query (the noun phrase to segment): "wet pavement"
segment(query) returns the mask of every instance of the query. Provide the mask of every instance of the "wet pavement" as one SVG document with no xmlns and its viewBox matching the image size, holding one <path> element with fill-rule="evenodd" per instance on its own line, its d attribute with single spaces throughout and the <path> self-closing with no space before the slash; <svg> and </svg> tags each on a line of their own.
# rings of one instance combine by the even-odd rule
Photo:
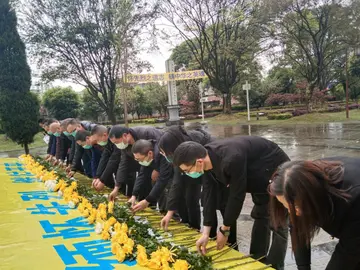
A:
<svg viewBox="0 0 360 270">
<path fill-rule="evenodd" d="M 277 143 L 289 156 L 292 160 L 307 159 L 313 159 L 336 156 L 345 156 L 360 157 L 360 124 L 330 123 L 329 124 L 303 125 L 285 125 L 287 126 L 246 125 L 231 126 L 223 125 L 208 125 L 203 128 L 216 137 L 221 138 L 243 135 L 252 135 L 261 136 Z M 325 268 L 335 247 L 337 241 L 332 239 L 326 232 L 320 231 L 313 241 L 312 246 L 312 269 L 321 270 Z M 250 214 L 253 204 L 250 196 L 247 195 L 241 215 L 238 220 L 238 240 L 240 243 L 240 250 L 245 253 L 249 252 L 252 221 Z M 291 250 L 289 240 L 289 248 L 286 258 L 285 270 L 293 270 L 297 269 Z"/>
</svg>

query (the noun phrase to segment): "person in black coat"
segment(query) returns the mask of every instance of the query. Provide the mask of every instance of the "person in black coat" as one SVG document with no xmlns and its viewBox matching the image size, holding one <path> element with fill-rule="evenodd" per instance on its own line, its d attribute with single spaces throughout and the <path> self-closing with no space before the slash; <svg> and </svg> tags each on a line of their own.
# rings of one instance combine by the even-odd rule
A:
<svg viewBox="0 0 360 270">
<path fill-rule="evenodd" d="M 81 130 L 76 132 L 75 139 L 76 143 L 81 146 L 81 147 L 87 151 L 90 151 L 91 157 L 91 178 L 95 179 L 95 178 L 97 174 L 97 170 L 101 159 L 102 153 L 104 149 L 102 146 L 96 144 L 96 142 L 92 141 L 91 138 L 91 132 L 90 132 L 86 130 Z"/>
<path fill-rule="evenodd" d="M 101 191 L 105 185 L 110 188 L 114 188 L 115 184 L 114 179 L 114 175 L 116 172 L 120 162 L 121 158 L 121 150 L 116 147 L 110 140 L 108 136 L 110 129 L 102 125 L 98 125 L 93 128 L 91 132 L 91 136 L 90 140 L 104 148 L 101 157 L 96 173 L 95 178 L 93 182 L 93 186 L 97 191 Z"/>
<path fill-rule="evenodd" d="M 56 151 L 56 145 L 55 143 L 56 139 L 52 132 L 50 130 L 50 125 L 57 120 L 53 119 L 48 119 L 44 121 L 43 127 L 49 136 L 49 140 L 48 144 L 46 160 L 52 160 L 54 156 L 54 152 Z"/>
<path fill-rule="evenodd" d="M 270 231 L 268 207 L 269 201 L 269 195 L 267 191 L 269 180 L 279 165 L 290 159 L 277 144 L 263 138 L 254 136 L 244 136 L 214 141 L 204 146 L 194 142 L 184 142 L 175 150 L 173 163 L 181 169 L 184 173 L 193 178 L 197 178 L 203 175 L 204 208 L 203 235 L 196 243 L 199 252 L 206 253 L 206 246 L 208 242 L 211 228 L 213 215 L 216 210 L 216 198 L 219 186 L 230 188 L 223 218 L 223 223 L 217 234 L 217 248 L 222 249 L 228 240 L 231 224 L 234 224 L 239 216 L 247 193 L 251 193 L 254 205 L 251 215 L 254 219 L 250 249 L 250 253 L 255 258 L 266 256 L 266 262 L 271 264 L 278 269 L 283 269 L 287 245 L 287 238 L 288 232 L 286 227 L 279 228 L 273 235 L 272 245 L 268 254 L 268 249 L 270 241 Z"/>
<path fill-rule="evenodd" d="M 110 141 L 115 144 L 115 146 L 121 150 L 121 159 L 116 175 L 116 180 L 115 186 L 113 192 L 109 196 L 109 200 L 114 200 L 118 194 L 121 187 L 123 193 L 128 196 L 131 196 L 135 180 L 136 172 L 139 172 L 140 168 L 139 163 L 135 160 L 131 150 L 132 146 L 136 141 L 140 139 L 151 140 L 158 140 L 161 136 L 163 132 L 160 130 L 153 127 L 141 127 L 127 128 L 120 125 L 116 125 L 111 128 L 109 135 Z M 141 199 L 146 198 L 148 191 L 145 189 L 141 195 Z"/>
<path fill-rule="evenodd" d="M 167 196 L 168 190 L 171 185 L 173 176 L 173 167 L 160 152 L 156 140 L 137 140 L 132 147 L 132 151 L 134 155 L 135 160 L 138 161 L 141 167 L 138 177 L 136 179 L 131 200 L 132 204 L 132 211 L 135 212 L 143 210 L 151 204 L 159 203 L 159 207 L 161 214 L 167 211 Z M 141 200 L 135 205 L 134 203 L 137 197 L 139 197 L 143 190 L 149 190 L 145 198 Z M 155 180 L 153 176 L 154 171 L 157 176 Z M 153 180 L 155 184 L 152 184 Z"/>
<path fill-rule="evenodd" d="M 68 172 L 68 177 L 72 177 L 76 171 L 83 173 L 84 172 L 88 177 L 92 177 L 91 160 L 91 153 L 90 149 L 85 149 L 79 144 L 75 143 L 74 146 L 75 146 L 71 168 Z M 91 132 L 92 129 L 96 124 L 86 121 L 80 121 L 77 119 L 71 119 L 68 123 L 67 128 L 66 126 L 66 131 L 70 134 L 75 138 L 77 131 L 84 130 Z"/>
<path fill-rule="evenodd" d="M 286 225 L 286 216 L 290 214 L 290 231 L 292 242 L 292 247 L 295 254 L 296 263 L 299 270 L 311 270 L 311 240 L 320 228 L 339 240 L 328 264 L 324 269 L 329 270 L 356 270 L 360 269 L 360 159 L 347 157 L 333 157 L 312 161 L 299 161 L 287 162 L 280 167 L 272 179 L 269 188 L 271 196 L 271 206 L 270 210 L 272 222 L 275 227 Z"/>
<path fill-rule="evenodd" d="M 167 213 L 161 221 L 161 227 L 166 230 L 171 219 L 176 211 L 180 216 L 181 222 L 188 223 L 191 227 L 200 230 L 201 216 L 200 205 L 199 201 L 201 192 L 201 178 L 197 181 L 180 172 L 179 168 L 175 167 L 173 181 L 167 199 Z M 181 126 L 173 126 L 166 130 L 160 139 L 158 144 L 161 153 L 169 163 L 172 163 L 173 155 L 177 147 L 182 143 L 186 141 L 194 141 L 204 145 L 213 140 L 213 138 L 206 132 L 200 129 L 187 131 Z"/>
</svg>

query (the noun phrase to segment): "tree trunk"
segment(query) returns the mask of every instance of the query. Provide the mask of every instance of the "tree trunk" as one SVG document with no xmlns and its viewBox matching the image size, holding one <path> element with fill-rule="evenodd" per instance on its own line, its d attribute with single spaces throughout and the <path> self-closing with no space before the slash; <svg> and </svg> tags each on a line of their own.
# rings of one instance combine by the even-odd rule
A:
<svg viewBox="0 0 360 270">
<path fill-rule="evenodd" d="M 226 94 L 228 95 L 223 95 L 223 113 L 226 114 L 231 114 L 231 94 L 229 93 Z"/>
<path fill-rule="evenodd" d="M 25 143 L 24 146 L 25 154 L 29 154 L 29 147 L 27 143 Z"/>
<path fill-rule="evenodd" d="M 315 87 L 310 85 L 307 90 L 306 93 L 306 104 L 307 110 L 308 112 L 312 112 L 312 97 Z"/>
<path fill-rule="evenodd" d="M 116 125 L 116 117 L 114 111 L 114 109 L 113 111 L 110 107 L 109 110 L 107 113 L 107 115 L 112 125 Z"/>
</svg>

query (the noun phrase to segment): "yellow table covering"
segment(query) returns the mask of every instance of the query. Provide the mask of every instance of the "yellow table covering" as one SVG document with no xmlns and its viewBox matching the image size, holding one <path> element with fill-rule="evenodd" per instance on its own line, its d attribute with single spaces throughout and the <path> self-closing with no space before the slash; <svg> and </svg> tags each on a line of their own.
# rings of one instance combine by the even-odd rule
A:
<svg viewBox="0 0 360 270">
<path fill-rule="evenodd" d="M 70 209 L 63 199 L 53 192 L 47 192 L 43 183 L 30 174 L 17 159 L 0 159 L 0 174 L 1 184 L 0 209 L 1 229 L 0 258 L 1 264 L 0 269 L 49 269 L 53 270 L 62 269 L 75 269 L 79 270 L 92 269 L 146 269 L 136 265 L 136 261 L 130 262 L 118 263 L 111 252 L 110 241 L 103 241 L 95 232 L 93 225 L 89 225 L 76 209 Z M 246 256 L 234 250 L 230 250 L 220 253 L 215 249 L 211 249 L 217 243 L 211 242 L 208 246 L 211 250 L 208 255 L 220 254 L 213 265 L 215 269 L 242 269 L 246 270 L 257 269 L 264 269 L 265 265 L 250 258 L 235 261 L 230 259 Z M 180 242 L 176 241 L 190 234 L 195 242 L 199 235 L 194 235 L 194 231 L 185 231 L 176 236 L 173 242 L 180 244 L 185 244 L 184 240 Z M 186 228 L 182 225 L 174 223 L 168 229 Z M 240 263 L 244 265 L 232 267 Z M 153 225 L 156 229 L 157 223 Z"/>
</svg>

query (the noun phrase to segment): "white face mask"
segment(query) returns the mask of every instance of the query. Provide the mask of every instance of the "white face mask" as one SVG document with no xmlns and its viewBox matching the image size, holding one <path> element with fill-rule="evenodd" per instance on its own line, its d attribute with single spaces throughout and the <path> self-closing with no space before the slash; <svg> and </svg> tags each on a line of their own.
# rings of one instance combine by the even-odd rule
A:
<svg viewBox="0 0 360 270">
<path fill-rule="evenodd" d="M 150 166 L 150 164 L 151 164 L 153 160 L 152 159 L 149 161 L 139 161 L 139 164 L 143 166 L 147 166 L 145 167 Z"/>
<path fill-rule="evenodd" d="M 128 146 L 129 145 L 122 142 L 121 143 L 115 144 L 117 148 L 121 149 L 122 150 L 127 148 Z"/>
</svg>

